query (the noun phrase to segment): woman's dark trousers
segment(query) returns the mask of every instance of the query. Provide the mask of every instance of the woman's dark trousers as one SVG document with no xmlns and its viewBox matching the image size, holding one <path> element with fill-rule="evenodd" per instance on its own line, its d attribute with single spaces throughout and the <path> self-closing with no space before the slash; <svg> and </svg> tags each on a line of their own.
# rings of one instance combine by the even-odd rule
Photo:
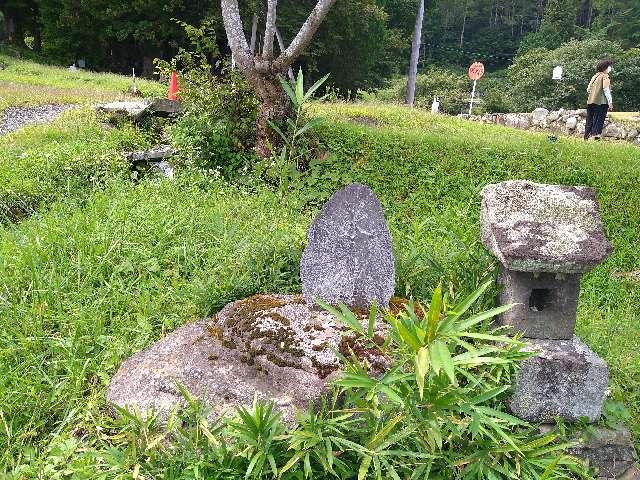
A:
<svg viewBox="0 0 640 480">
<path fill-rule="evenodd" d="M 608 110 L 608 105 L 588 104 L 587 107 L 587 115 L 584 136 L 585 140 L 592 136 L 597 136 L 601 135 Z"/>
</svg>

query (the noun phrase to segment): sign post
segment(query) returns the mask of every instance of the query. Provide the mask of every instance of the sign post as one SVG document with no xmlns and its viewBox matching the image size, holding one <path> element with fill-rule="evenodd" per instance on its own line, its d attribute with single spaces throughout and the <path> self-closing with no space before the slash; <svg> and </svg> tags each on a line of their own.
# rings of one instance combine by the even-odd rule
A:
<svg viewBox="0 0 640 480">
<path fill-rule="evenodd" d="M 472 114 L 473 104 L 475 96 L 477 82 L 484 74 L 484 65 L 479 62 L 475 62 L 470 66 L 468 71 L 469 77 L 473 82 L 473 87 L 470 101 L 469 114 L 470 115 Z"/>
<path fill-rule="evenodd" d="M 563 67 L 561 66 L 557 66 L 553 69 L 552 76 L 552 80 L 556 80 L 558 81 L 562 80 L 563 74 Z"/>
</svg>

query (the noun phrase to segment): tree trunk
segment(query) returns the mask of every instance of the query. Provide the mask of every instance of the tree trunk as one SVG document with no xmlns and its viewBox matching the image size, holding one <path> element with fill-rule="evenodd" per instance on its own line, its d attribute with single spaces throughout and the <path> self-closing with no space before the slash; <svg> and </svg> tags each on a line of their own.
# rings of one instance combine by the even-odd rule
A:
<svg viewBox="0 0 640 480">
<path fill-rule="evenodd" d="M 232 57 L 255 89 L 261 101 L 256 125 L 257 129 L 256 150 L 261 157 L 268 157 L 272 152 L 272 147 L 281 143 L 268 122 L 281 123 L 293 112 L 291 103 L 279 81 L 279 76 L 283 75 L 309 44 L 317 30 L 336 0 L 318 0 L 314 8 L 288 47 L 275 59 L 273 53 L 273 44 L 276 31 L 276 16 L 277 0 L 268 0 L 268 4 L 263 51 L 261 55 L 252 50 L 244 34 L 238 0 L 221 0 L 221 12 L 229 46 L 232 52 Z"/>
<path fill-rule="evenodd" d="M 408 79 L 406 100 L 406 104 L 410 106 L 414 106 L 415 96 L 415 92 L 417 76 L 418 63 L 422 36 L 422 29 L 424 13 L 424 0 L 419 0 L 418 11 L 416 17 L 415 27 L 412 44 L 411 58 Z"/>
<path fill-rule="evenodd" d="M 463 48 L 466 23 L 468 10 L 468 0 L 465 2 L 465 6 L 464 10 L 462 27 L 460 36 L 460 40 L 459 44 L 461 49 Z"/>
<path fill-rule="evenodd" d="M 41 52 L 42 48 L 42 40 L 41 33 L 39 27 L 35 27 L 37 28 L 33 31 L 34 41 L 33 50 L 38 53 Z"/>
<path fill-rule="evenodd" d="M 281 139 L 270 125 L 270 121 L 279 126 L 283 126 L 286 120 L 293 114 L 293 108 L 291 102 L 284 90 L 278 79 L 279 74 L 274 74 L 270 72 L 265 74 L 255 72 L 247 75 L 248 79 L 255 89 L 260 99 L 260 104 L 256 124 L 257 128 L 256 151 L 260 157 L 265 158 L 271 156 L 273 147 L 277 146 L 281 144 Z"/>
<path fill-rule="evenodd" d="M 257 14 L 253 14 L 252 25 L 252 31 L 250 43 L 250 49 L 252 54 L 255 54 L 256 48 L 257 32 L 258 22 L 258 18 Z"/>
<path fill-rule="evenodd" d="M 276 27 L 276 32 L 275 30 L 277 40 L 279 45 L 280 51 L 283 52 L 285 51 L 285 46 L 281 35 L 278 29 Z M 292 85 L 295 84 L 295 79 L 291 65 L 290 67 L 289 65 L 287 73 L 290 81 Z"/>
</svg>

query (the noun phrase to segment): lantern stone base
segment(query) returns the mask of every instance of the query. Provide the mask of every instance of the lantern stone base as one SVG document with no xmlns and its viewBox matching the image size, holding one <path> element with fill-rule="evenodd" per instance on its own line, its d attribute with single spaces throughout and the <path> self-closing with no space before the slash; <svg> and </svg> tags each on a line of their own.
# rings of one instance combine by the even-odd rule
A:
<svg viewBox="0 0 640 480">
<path fill-rule="evenodd" d="M 577 440 L 577 445 L 569 449 L 567 453 L 584 460 L 598 469 L 597 478 L 604 480 L 614 479 L 619 480 L 640 479 L 640 472 L 636 466 L 638 458 L 633 443 L 631 435 L 628 429 L 621 425 L 615 428 L 608 428 L 601 426 L 591 427 L 583 432 Z"/>
<path fill-rule="evenodd" d="M 552 422 L 557 416 L 570 423 L 585 417 L 592 423 L 600 417 L 608 385 L 608 368 L 606 362 L 589 349 L 577 336 L 569 340 L 554 340 L 528 339 L 527 349 L 537 353 L 523 362 L 517 380 L 515 391 L 510 401 L 510 408 L 515 415 L 525 420 L 533 422 Z"/>
</svg>

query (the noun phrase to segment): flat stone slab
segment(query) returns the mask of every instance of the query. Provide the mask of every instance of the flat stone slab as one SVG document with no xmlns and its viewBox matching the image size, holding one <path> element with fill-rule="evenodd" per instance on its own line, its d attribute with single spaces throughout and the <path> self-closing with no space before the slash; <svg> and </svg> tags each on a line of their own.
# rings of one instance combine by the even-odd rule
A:
<svg viewBox="0 0 640 480">
<path fill-rule="evenodd" d="M 612 248 L 605 236 L 595 190 L 589 187 L 536 184 L 532 182 L 517 180 L 488 185 L 482 191 L 481 228 L 482 242 L 508 270 L 527 272 L 580 273 L 591 269 L 608 257 Z"/>
<path fill-rule="evenodd" d="M 312 223 L 308 232 L 308 243 L 303 254 L 301 264 L 301 276 L 303 293 L 307 303 L 313 306 L 315 297 L 333 305 L 343 303 L 350 307 L 368 308 L 374 300 L 381 306 L 387 307 L 394 292 L 395 284 L 395 270 L 391 236 L 380 203 L 372 190 L 365 185 L 354 183 L 343 188 L 332 196 Z"/>
<path fill-rule="evenodd" d="M 635 466 L 638 459 L 631 434 L 628 429 L 621 425 L 616 428 L 609 428 L 601 426 L 595 426 L 578 438 L 578 445 L 569 449 L 567 453 L 589 462 L 589 464 L 598 468 L 598 479 L 629 479 L 640 478 Z"/>
<path fill-rule="evenodd" d="M 99 112 L 115 115 L 121 115 L 135 119 L 142 115 L 149 107 L 150 103 L 146 101 L 116 101 L 108 103 L 95 105 L 94 108 Z"/>
<path fill-rule="evenodd" d="M 589 349 L 578 337 L 574 336 L 571 340 L 529 340 L 526 349 L 537 354 L 523 362 L 517 379 L 515 391 L 509 403 L 510 408 L 515 415 L 529 422 L 552 422 L 557 416 L 571 423 L 585 417 L 592 423 L 600 417 L 608 386 L 608 368 L 606 362 Z"/>
<path fill-rule="evenodd" d="M 165 159 L 174 155 L 175 151 L 171 146 L 167 145 L 160 145 L 150 149 L 141 151 L 137 151 L 129 152 L 125 154 L 126 158 L 132 163 L 149 161 L 159 161 Z"/>
<path fill-rule="evenodd" d="M 181 112 L 183 107 L 181 102 L 176 100 L 171 100 L 164 98 L 155 98 L 149 107 L 149 109 L 154 115 L 163 116 L 173 116 L 177 115 Z"/>
<path fill-rule="evenodd" d="M 264 400 L 272 400 L 288 423 L 295 421 L 296 411 L 307 408 L 310 402 L 314 403 L 327 393 L 327 386 L 341 368 L 336 350 L 349 354 L 349 347 L 373 366 L 386 366 L 387 359 L 374 351 L 361 349 L 353 338 L 344 335 L 343 327 L 327 312 L 310 309 L 300 295 L 257 295 L 228 305 L 213 317 L 183 326 L 144 350 L 134 355 L 123 363 L 108 387 L 107 402 L 123 407 L 137 407 L 144 415 L 152 409 L 159 412 L 161 419 L 166 419 L 172 409 L 185 403 L 175 384 L 180 383 L 212 408 L 212 417 L 229 414 L 238 406 L 250 406 L 255 395 Z"/>
</svg>

